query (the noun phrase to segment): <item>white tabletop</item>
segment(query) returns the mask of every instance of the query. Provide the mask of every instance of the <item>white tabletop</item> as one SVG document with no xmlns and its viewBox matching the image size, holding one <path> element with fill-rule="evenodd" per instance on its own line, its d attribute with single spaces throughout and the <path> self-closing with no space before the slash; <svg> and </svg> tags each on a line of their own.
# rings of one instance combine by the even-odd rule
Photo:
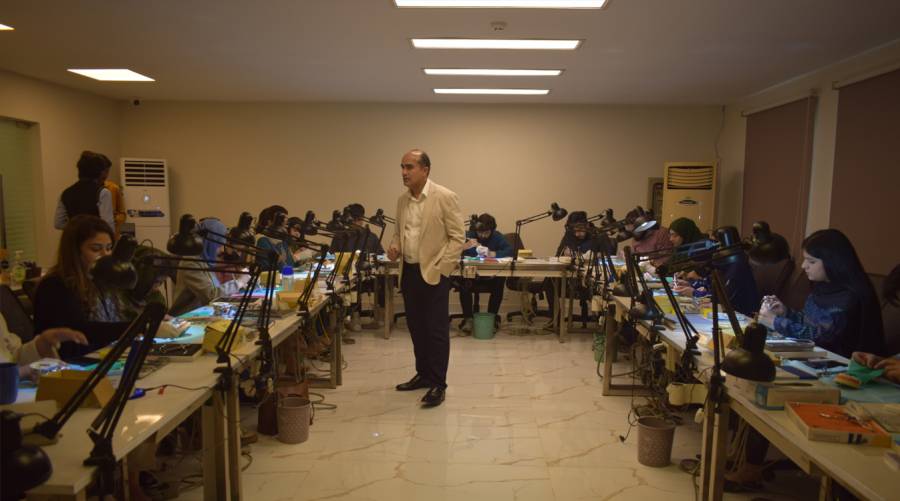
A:
<svg viewBox="0 0 900 501">
<path fill-rule="evenodd" d="M 794 461 L 808 472 L 810 462 L 830 477 L 835 479 L 866 499 L 881 500 L 897 499 L 900 488 L 900 474 L 890 469 L 883 461 L 884 448 L 864 445 L 852 445 L 813 441 L 802 435 L 784 410 L 769 410 L 759 407 L 742 392 L 736 390 L 735 378 L 723 373 L 726 379 L 726 388 L 732 390 L 727 393 L 732 401 L 732 408 L 746 418 L 752 419 L 755 429 L 764 426 L 769 428 L 768 432 L 777 434 L 785 438 L 785 443 L 789 443 L 794 450 L 782 450 Z M 658 332 L 666 344 L 679 348 L 679 353 L 683 352 L 687 340 L 677 324 L 674 329 L 665 328 Z M 713 366 L 713 354 L 700 340 L 700 355 L 696 360 L 698 371 L 702 372 Z M 711 321 L 698 314 L 687 314 L 688 318 L 701 335 L 711 336 Z M 618 307 L 627 307 L 630 299 L 616 296 Z M 827 357 L 847 363 L 846 359 L 830 352 Z"/>
<path fill-rule="evenodd" d="M 148 391 L 144 397 L 128 401 L 113 437 L 113 450 L 117 460 L 122 458 L 161 429 L 171 430 L 202 405 L 211 395 L 219 379 L 219 374 L 213 371 L 217 366 L 215 354 L 207 353 L 190 362 L 171 362 L 136 383 L 138 388 L 150 388 L 171 384 L 198 390 L 185 390 L 168 386 L 161 395 L 158 390 Z M 75 412 L 62 429 L 57 443 L 42 447 L 50 458 L 53 466 L 53 473 L 47 482 L 29 492 L 50 495 L 74 495 L 87 487 L 92 480 L 94 468 L 82 465 L 93 445 L 86 431 L 100 410 L 82 408 Z M 292 334 L 302 318 L 293 313 L 274 321 L 270 329 L 273 346 L 277 346 Z M 235 348 L 233 352 L 237 359 L 232 358 L 233 365 L 239 366 L 259 354 L 261 347 L 254 342 L 248 342 Z M 20 390 L 17 402 L 34 401 L 35 389 Z M 311 313 L 314 317 L 325 305 L 324 300 L 312 306 Z"/>
</svg>

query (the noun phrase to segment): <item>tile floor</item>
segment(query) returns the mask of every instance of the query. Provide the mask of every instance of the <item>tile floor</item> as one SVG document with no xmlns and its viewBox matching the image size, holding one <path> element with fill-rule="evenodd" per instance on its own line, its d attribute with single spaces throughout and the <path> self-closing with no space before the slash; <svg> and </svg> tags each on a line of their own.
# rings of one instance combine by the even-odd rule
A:
<svg viewBox="0 0 900 501">
<path fill-rule="evenodd" d="M 446 402 L 438 408 L 422 409 L 417 402 L 425 390 L 401 393 L 392 388 L 413 375 L 412 349 L 408 334 L 401 324 L 389 341 L 370 331 L 356 334 L 356 344 L 345 346 L 344 384 L 336 390 L 320 390 L 337 409 L 317 412 L 307 443 L 288 446 L 264 435 L 251 447 L 252 461 L 243 478 L 246 499 L 287 500 L 464 500 L 468 501 L 591 500 L 694 500 L 692 477 L 678 468 L 678 460 L 695 456 L 700 450 L 700 429 L 692 423 L 680 426 L 676 432 L 672 466 L 664 468 L 646 468 L 637 462 L 637 432 L 622 443 L 618 436 L 627 432 L 628 397 L 603 397 L 592 354 L 590 334 L 573 334 L 569 343 L 561 344 L 552 336 L 517 337 L 502 331 L 493 340 L 453 337 Z M 201 489 L 181 494 L 183 499 L 200 499 Z M 728 495 L 725 499 L 755 499 L 761 495 Z M 766 494 L 767 499 L 797 499 L 789 496 Z M 245 409 L 245 422 L 255 424 L 255 417 Z"/>
</svg>

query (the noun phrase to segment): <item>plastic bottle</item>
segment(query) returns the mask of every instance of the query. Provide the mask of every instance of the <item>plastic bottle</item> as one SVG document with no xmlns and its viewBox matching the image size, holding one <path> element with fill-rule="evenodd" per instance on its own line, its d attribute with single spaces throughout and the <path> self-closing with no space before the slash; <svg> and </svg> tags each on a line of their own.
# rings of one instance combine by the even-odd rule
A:
<svg viewBox="0 0 900 501">
<path fill-rule="evenodd" d="M 291 266 L 284 266 L 281 272 L 282 276 L 281 285 L 282 291 L 289 292 L 293 291 L 294 277 L 293 279 L 294 271 Z"/>
<path fill-rule="evenodd" d="M 15 251 L 15 256 L 10 269 L 10 279 L 12 287 L 21 287 L 26 277 L 26 268 L 22 258 L 23 251 L 20 250 Z"/>
</svg>

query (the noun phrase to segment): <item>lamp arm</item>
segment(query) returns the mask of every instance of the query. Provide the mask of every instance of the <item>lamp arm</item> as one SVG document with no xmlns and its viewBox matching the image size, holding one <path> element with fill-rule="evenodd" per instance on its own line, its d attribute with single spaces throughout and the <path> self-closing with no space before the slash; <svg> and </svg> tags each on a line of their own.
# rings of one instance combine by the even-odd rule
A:
<svg viewBox="0 0 900 501">
<path fill-rule="evenodd" d="M 142 314 L 131 323 L 111 350 L 100 362 L 78 389 L 52 418 L 35 426 L 33 431 L 49 439 L 53 439 L 62 427 L 83 403 L 97 385 L 107 374 L 115 363 L 129 346 L 131 341 L 141 330 L 149 315 L 158 309 L 162 309 L 161 319 L 165 314 L 165 308 L 155 303 L 150 303 Z M 148 314 L 147 309 L 151 310 Z"/>
<path fill-rule="evenodd" d="M 719 270 L 713 267 L 710 273 L 714 297 L 714 301 L 720 303 L 727 315 L 738 343 L 741 343 L 743 338 L 743 332 L 725 287 Z"/>
<path fill-rule="evenodd" d="M 553 212 L 547 211 L 542 213 L 519 220 L 516 221 L 517 226 L 531 223 L 551 216 Z"/>
<path fill-rule="evenodd" d="M 142 366 L 153 344 L 153 340 L 165 315 L 165 306 L 151 302 L 132 323 L 117 343 L 115 349 L 103 359 L 113 362 L 124 352 L 125 347 L 131 346 L 137 353 L 131 353 L 120 381 L 110 401 L 106 403 L 88 429 L 88 433 L 94 445 L 84 464 L 99 467 L 98 489 L 101 495 L 112 494 L 115 489 L 114 475 L 116 466 L 116 460 L 112 447 L 113 435 L 126 405 L 131 396 Z M 138 335 L 143 335 L 143 338 L 135 348 L 134 341 Z"/>
</svg>

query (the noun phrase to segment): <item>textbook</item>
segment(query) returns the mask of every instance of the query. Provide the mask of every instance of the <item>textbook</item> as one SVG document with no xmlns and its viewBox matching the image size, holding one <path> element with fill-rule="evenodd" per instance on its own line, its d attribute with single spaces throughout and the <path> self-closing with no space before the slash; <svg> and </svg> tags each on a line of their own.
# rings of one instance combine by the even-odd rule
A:
<svg viewBox="0 0 900 501">
<path fill-rule="evenodd" d="M 784 408 L 794 423 L 808 440 L 854 444 L 864 444 L 881 447 L 891 447 L 893 441 L 891 436 L 876 422 L 872 420 L 859 420 L 847 412 L 847 408 L 843 405 L 788 402 Z"/>
</svg>

